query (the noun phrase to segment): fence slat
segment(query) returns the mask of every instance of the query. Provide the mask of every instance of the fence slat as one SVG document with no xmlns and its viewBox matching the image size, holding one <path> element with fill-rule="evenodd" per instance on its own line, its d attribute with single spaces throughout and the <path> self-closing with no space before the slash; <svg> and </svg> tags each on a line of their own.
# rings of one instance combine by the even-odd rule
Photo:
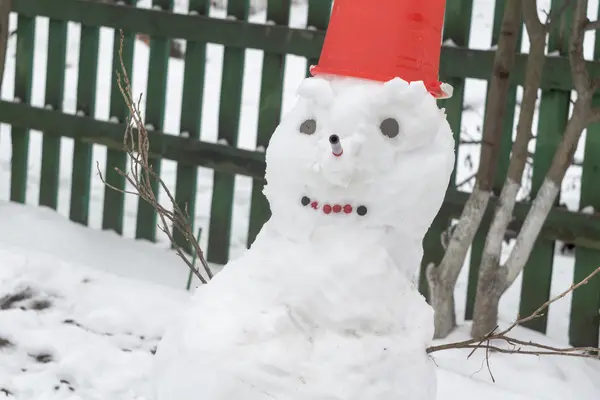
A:
<svg viewBox="0 0 600 400">
<path fill-rule="evenodd" d="M 320 31 L 325 32 L 329 22 L 332 5 L 333 0 L 308 0 L 307 28 L 312 27 L 317 29 Z M 307 62 L 306 77 L 311 76 L 309 69 L 311 65 L 317 65 L 319 57 L 317 56 L 308 58 Z M 322 45 L 322 41 L 319 46 L 319 49 Z"/>
<path fill-rule="evenodd" d="M 276 54 L 264 53 L 260 96 L 257 140 L 256 145 L 266 149 L 270 138 L 280 121 L 283 93 L 283 89 L 285 66 L 285 56 Z M 252 244 L 261 228 L 270 216 L 269 204 L 262 192 L 264 186 L 262 182 L 254 180 L 252 184 L 250 219 L 247 243 L 248 247 Z M 267 20 L 279 25 L 288 25 L 290 14 L 290 0 L 268 0 Z"/>
<path fill-rule="evenodd" d="M 225 47 L 224 51 L 219 115 L 218 122 L 218 140 L 225 140 L 229 146 L 237 146 L 238 139 L 242 97 L 243 78 L 245 58 L 245 49 Z M 213 190 L 210 219 L 207 255 L 209 261 L 219 264 L 224 264 L 228 261 L 230 242 L 233 204 L 234 190 L 234 176 L 214 172 Z M 249 0 L 228 0 L 227 15 L 235 18 L 239 21 L 248 19 L 249 10 Z"/>
<path fill-rule="evenodd" d="M 46 72 L 46 81 L 45 102 L 46 106 L 54 110 L 63 110 L 63 105 L 67 39 L 67 23 L 51 19 L 49 23 L 47 68 Z M 40 179 L 39 204 L 53 209 L 57 209 L 59 185 L 61 142 L 60 136 L 44 134 L 42 138 L 42 161 Z"/>
<path fill-rule="evenodd" d="M 502 136 L 500 146 L 500 152 L 495 179 L 494 181 L 493 192 L 498 196 L 502 190 L 508 169 L 511 154 L 515 110 L 516 106 L 516 86 L 513 82 L 508 91 L 506 109 L 502 127 Z M 484 247 L 487 234 L 491 225 L 492 219 L 487 218 L 482 220 L 472 243 L 469 268 L 465 314 L 465 319 L 470 321 L 473 317 L 473 313 L 480 266 Z M 491 46 L 497 45 L 501 32 L 503 18 L 506 5 L 506 1 L 497 1 L 495 5 L 494 21 Z M 523 25 L 522 24 L 518 34 L 517 49 L 520 49 L 522 36 Z M 489 100 L 486 96 L 486 105 Z M 489 84 L 487 96 L 489 97 Z"/>
<path fill-rule="evenodd" d="M 121 36 L 119 30 L 114 30 L 113 55 L 111 78 L 111 89 L 109 111 L 110 119 L 122 123 L 128 118 L 129 110 L 123 98 L 117 83 L 117 73 L 121 74 L 121 63 L 119 51 L 121 44 Z M 102 229 L 115 231 L 119 234 L 123 234 L 124 212 L 124 194 L 105 185 L 104 192 L 104 199 L 102 221 Z M 123 171 L 127 171 L 127 155 L 123 151 L 107 148 L 105 179 L 108 184 L 116 189 L 126 190 L 125 178 L 115 171 L 116 167 Z M 123 62 L 130 81 L 133 79 L 132 74 L 135 34 L 131 32 L 124 31 L 122 53 Z M 135 6 L 138 0 L 125 0 L 125 4 L 129 6 Z"/>
<path fill-rule="evenodd" d="M 530 199 L 535 198 L 552 162 L 556 150 L 561 140 L 564 129 L 568 120 L 570 101 L 570 92 L 560 92 L 552 90 L 542 91 L 539 113 L 539 119 L 535 151 L 533 158 L 533 169 Z M 550 298 L 551 285 L 555 246 L 554 242 L 539 238 L 534 246 L 528 261 L 524 268 L 523 273 L 519 315 L 529 315 Z M 553 25 L 548 41 L 548 52 L 559 50 L 561 55 L 568 55 L 568 33 L 570 29 L 572 18 L 572 9 L 570 5 L 561 16 L 562 21 Z M 524 324 L 525 327 L 544 333 L 546 332 L 548 313 L 544 313 L 543 315 Z M 562 7 L 565 0 L 552 0 L 551 9 L 557 10 Z"/>
<path fill-rule="evenodd" d="M 14 98 L 29 105 L 31 98 L 33 75 L 33 67 L 35 32 L 35 18 L 26 17 L 19 15 L 17 23 L 17 37 L 16 60 L 14 92 Z M 29 130 L 20 128 L 12 127 L 11 132 L 12 149 L 11 168 L 10 200 L 16 202 L 25 203 L 26 199 L 26 191 L 28 174 Z"/>
<path fill-rule="evenodd" d="M 585 285 L 573 292 L 570 314 L 569 333 L 569 341 L 571 345 L 578 347 L 599 347 L 600 321 L 599 311 L 600 307 L 600 279 L 597 275 Z M 584 161 L 581 178 L 580 209 L 591 205 L 597 213 L 600 208 L 600 192 L 597 185 L 600 180 L 600 124 L 596 123 L 589 126 L 586 135 Z M 600 266 L 600 251 L 577 246 L 575 250 L 574 283 L 584 279 L 591 273 Z M 594 51 L 594 59 L 598 59 L 600 55 L 600 32 L 596 31 Z M 600 106 L 600 95 L 596 94 L 593 100 L 595 108 Z M 597 15 L 600 17 L 600 8 Z"/>
<path fill-rule="evenodd" d="M 447 2 L 445 13 L 443 36 L 443 41 L 452 40 L 457 46 L 468 47 L 469 41 L 473 0 L 456 0 Z M 431 263 L 439 264 L 444 254 L 444 249 L 441 242 L 441 235 L 449 228 L 450 216 L 441 210 L 436 216 L 425 237 L 423 243 L 424 254 L 421 264 L 419 279 L 419 290 L 426 298 L 428 294 L 428 287 L 426 279 L 426 267 Z M 440 68 L 440 80 L 448 83 L 454 87 L 453 97 L 439 102 L 440 106 L 445 108 L 448 122 L 454 134 L 455 142 L 455 150 L 457 154 L 461 135 L 462 110 L 464 99 L 465 80 L 448 76 Z M 456 183 L 456 163 L 448 186 L 454 187 Z"/>
<path fill-rule="evenodd" d="M 600 307 L 600 277 L 596 276 L 585 285 L 573 292 L 570 315 L 569 334 L 569 341 L 571 345 L 578 347 L 599 347 L 600 316 L 598 311 Z M 584 164 L 581 181 L 581 188 L 580 207 L 593 206 L 596 211 L 600 210 L 600 191 L 598 191 L 598 183 L 600 179 L 600 124 L 596 123 L 588 127 L 586 136 Z M 574 282 L 580 282 L 600 266 L 600 251 L 578 246 L 575 250 Z M 596 95 L 594 101 L 600 107 L 600 96 Z M 596 52 L 596 57 L 600 54 Z"/>
<path fill-rule="evenodd" d="M 200 166 L 220 171 L 229 174 L 238 174 L 256 179 L 263 179 L 265 168 L 264 153 L 251 151 L 167 134 L 155 133 L 149 149 L 152 155 L 187 165 Z M 0 121 L 19 127 L 43 131 L 50 135 L 58 135 L 105 146 L 117 150 L 122 148 L 122 141 L 125 125 L 67 114 L 38 107 L 33 107 L 0 99 Z M 600 249 L 600 216 L 570 211 L 561 207 L 553 207 L 542 229 L 541 236 L 549 240 L 562 240 L 587 248 Z M 454 217 L 459 216 L 468 197 L 468 193 L 450 190 L 446 195 L 441 212 Z M 518 232 L 530 208 L 530 203 L 519 202 L 515 205 L 514 219 L 509 226 L 509 232 Z M 487 214 L 496 206 L 497 200 L 492 197 Z"/>
<path fill-rule="evenodd" d="M 76 0 L 61 0 L 61 7 L 56 7 L 54 2 L 35 0 L 21 0 L 13 2 L 13 10 L 27 16 L 38 15 L 65 21 L 79 21 L 90 26 L 102 26 L 133 31 L 156 37 L 166 37 L 220 44 L 241 49 L 253 48 L 275 53 L 296 55 L 304 57 L 318 57 L 324 38 L 324 31 L 282 27 L 239 21 L 193 16 L 177 13 L 166 13 L 146 8 L 133 8 L 99 2 Z M 487 80 L 493 67 L 494 51 L 460 47 L 442 46 L 440 70 L 444 77 L 469 78 Z M 573 86 L 568 57 L 553 57 L 548 57 L 542 76 L 542 88 L 570 91 Z M 511 74 L 511 83 L 523 83 L 524 73 L 527 54 L 519 54 L 516 59 L 514 68 Z M 594 61 L 586 61 L 587 66 L 594 76 L 600 75 L 600 64 Z M 448 1 L 448 8 L 452 8 L 458 0 Z M 472 11 L 466 10 L 469 15 Z"/>
<path fill-rule="evenodd" d="M 146 103 L 145 124 L 149 131 L 150 140 L 152 140 L 152 129 L 162 131 L 164 126 L 166 102 L 166 97 L 171 40 L 166 38 L 159 38 L 151 37 L 147 84 Z M 156 241 L 157 214 L 153 206 L 139 197 L 136 224 L 136 238 Z M 174 4 L 173 0 L 152 0 L 153 8 L 159 8 L 164 11 L 172 11 Z M 161 176 L 161 158 L 149 157 L 148 162 L 157 175 Z M 157 199 L 159 198 L 159 186 L 157 181 L 153 180 L 150 184 L 153 192 Z"/>
<path fill-rule="evenodd" d="M 96 84 L 97 80 L 99 41 L 99 28 L 86 26 L 81 26 L 79 65 L 76 107 L 77 113 L 93 118 L 95 114 Z M 73 154 L 72 184 L 71 191 L 69 216 L 71 220 L 87 226 L 89 218 L 90 190 L 93 145 L 79 140 L 75 140 Z"/>
<path fill-rule="evenodd" d="M 200 139 L 203 98 L 203 88 L 205 81 L 206 43 L 189 40 L 186 45 L 184 65 L 185 65 L 184 73 L 181 116 L 180 123 L 180 131 L 187 133 L 189 138 Z M 176 204 L 183 210 L 187 209 L 193 225 L 195 213 L 197 186 L 197 167 L 177 163 L 177 169 L 175 195 Z M 211 0 L 191 0 L 189 4 L 189 11 L 193 11 L 201 15 L 208 15 Z M 178 230 L 173 229 L 173 237 L 177 245 L 189 253 L 193 252 L 190 244 Z"/>
<path fill-rule="evenodd" d="M 123 150 L 123 133 L 126 127 L 125 123 L 116 123 L 78 116 L 12 102 L 0 99 L 0 121 L 20 127 L 45 131 L 50 135 L 68 137 L 90 143 L 95 143 L 116 150 Z M 187 165 L 200 166 L 224 172 L 230 174 L 239 174 L 256 178 L 264 177 L 264 153 L 246 150 L 229 146 L 186 138 L 179 136 L 156 132 L 149 144 L 149 151 L 153 156 L 171 160 Z"/>
</svg>

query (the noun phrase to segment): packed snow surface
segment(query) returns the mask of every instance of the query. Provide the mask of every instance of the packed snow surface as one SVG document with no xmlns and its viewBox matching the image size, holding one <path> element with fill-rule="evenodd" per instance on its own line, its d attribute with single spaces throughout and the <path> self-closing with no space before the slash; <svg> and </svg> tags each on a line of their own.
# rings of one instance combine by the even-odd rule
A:
<svg viewBox="0 0 600 400">
<path fill-rule="evenodd" d="M 180 279 L 178 287 L 184 287 L 185 267 L 173 254 L 148 243 L 122 239 L 111 233 L 95 231 L 75 224 L 47 209 L 0 202 L 0 303 L 0 399 L 19 400 L 151 400 L 152 353 L 166 329 L 181 320 L 178 316 L 190 310 L 188 292 L 155 283 L 162 281 L 167 285 Z M 492 383 L 485 366 L 484 352 L 477 352 L 467 360 L 468 351 L 457 350 L 436 353 L 434 357 L 438 382 L 437 400 L 597 400 L 600 396 L 600 361 L 578 359 L 523 357 L 492 353 L 489 362 L 497 383 Z M 558 347 L 566 345 L 520 327 L 515 332 L 516 337 Z M 469 325 L 463 325 L 445 341 L 464 340 L 468 338 Z M 569 272 L 569 260 L 559 256 L 555 269 Z M 559 309 L 558 321 L 567 321 L 567 307 Z M 509 303 L 518 299 L 518 291 L 507 292 Z M 197 385 L 198 399 L 205 399 L 203 386 Z M 467 275 L 462 273 L 458 288 L 465 284 Z M 561 289 L 571 284 L 564 280 Z M 196 380 L 200 374 L 194 374 L 191 379 Z"/>
<path fill-rule="evenodd" d="M 182 276 L 177 271 L 180 263 L 174 255 L 149 244 L 125 240 L 113 234 L 95 231 L 70 223 L 49 209 L 29 209 L 23 206 L 0 202 L 0 375 L 0 398 L 23 400 L 67 399 L 78 400 L 119 400 L 148 398 L 147 383 L 155 349 L 171 317 L 175 315 L 188 297 L 186 292 L 149 282 L 164 279 L 165 284 Z M 146 281 L 133 280 L 133 275 Z"/>
</svg>

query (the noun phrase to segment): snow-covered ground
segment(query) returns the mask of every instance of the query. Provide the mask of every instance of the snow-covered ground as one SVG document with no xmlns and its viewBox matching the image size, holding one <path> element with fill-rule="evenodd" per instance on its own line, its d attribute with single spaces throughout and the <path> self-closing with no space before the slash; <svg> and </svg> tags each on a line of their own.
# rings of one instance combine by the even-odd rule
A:
<svg viewBox="0 0 600 400">
<path fill-rule="evenodd" d="M 183 264 L 164 246 L 165 238 L 161 236 L 162 246 L 132 241 L 137 202 L 130 196 L 126 202 L 125 240 L 114 234 L 99 231 L 104 188 L 96 176 L 92 183 L 90 230 L 70 223 L 63 217 L 68 215 L 73 140 L 64 138 L 60 174 L 59 215 L 47 209 L 2 203 L 8 199 L 10 166 L 10 127 L 0 125 L 0 395 L 21 400 L 38 399 L 144 399 L 152 350 L 165 327 L 185 302 L 188 294 L 183 289 L 188 273 Z M 491 398 L 504 400 L 529 399 L 600 399 L 600 366 L 591 361 L 492 355 L 491 365 L 497 383 L 491 383 L 480 353 L 468 360 L 464 351 L 436 353 L 435 358 L 439 366 L 440 400 Z M 247 49 L 245 70 L 239 148 L 255 149 L 262 52 Z M 203 140 L 216 142 L 219 97 L 223 51 L 222 46 L 210 44 L 208 48 L 202 135 Z M 234 258 L 245 249 L 249 212 L 250 178 L 236 177 L 231 254 Z M 466 140 L 475 140 L 480 137 L 485 95 L 485 82 L 468 79 L 461 133 Z M 96 118 L 108 120 L 109 80 L 112 61 L 113 30 L 101 29 Z M 570 300 L 568 296 L 550 308 L 548 338 L 519 328 L 518 337 L 561 345 L 566 343 Z M 183 69 L 182 60 L 170 60 L 165 131 L 179 133 Z M 470 48 L 489 49 L 494 0 L 475 0 Z M 48 21 L 40 17 L 37 21 L 33 104 L 43 107 Z M 64 110 L 74 114 L 79 41 L 79 26 L 70 22 Z M 31 132 L 27 204 L 37 205 L 41 162 L 41 133 Z M 212 171 L 199 168 L 196 224 L 207 232 L 212 188 Z M 294 90 L 304 77 L 307 62 L 299 57 L 287 56 L 283 109 L 288 109 L 294 99 Z M 551 293 L 557 294 L 572 283 L 573 259 L 556 254 Z M 145 92 L 149 49 L 137 42 L 133 80 L 135 93 Z M 460 149 L 457 182 L 463 181 L 477 166 L 478 146 L 465 146 Z M 579 168 L 572 166 L 565 180 L 563 199 L 571 209 L 579 207 Z M 520 280 L 502 298 L 500 314 L 503 321 L 511 321 L 518 311 Z M 9 41 L 2 99 L 13 99 L 15 36 Z M 467 268 L 463 268 L 456 292 L 459 319 L 464 315 Z M 293 5 L 291 27 L 306 27 L 306 5 Z M 163 180 L 173 188 L 175 180 L 175 164 L 166 160 L 163 164 Z M 94 161 L 105 164 L 105 149 L 94 145 Z M 468 326 L 462 326 L 450 340 L 467 338 Z M 592 35 L 586 43 L 586 55 L 591 56 L 594 41 Z M 589 17 L 596 15 L 598 1 L 590 1 Z M 265 12 L 252 15 L 253 22 L 265 22 Z M 186 1 L 176 1 L 178 11 L 185 11 Z M 212 9 L 211 16 L 224 17 L 223 10 Z M 550 4 L 547 0 L 538 2 L 543 8 Z M 16 19 L 13 14 L 10 26 L 15 27 Z M 584 153 L 580 147 L 577 157 L 581 159 Z"/>
<path fill-rule="evenodd" d="M 174 254 L 149 243 L 120 238 L 111 233 L 92 230 L 75 224 L 47 209 L 8 203 L 0 203 L 0 348 L 0 398 L 24 400 L 148 400 L 149 375 L 152 365 L 152 354 L 165 329 L 183 308 L 190 293 L 180 289 L 179 282 L 185 274 L 185 267 Z M 439 400 L 562 400 L 566 399 L 595 400 L 600 394 L 600 362 L 580 359 L 545 358 L 491 354 L 490 364 L 496 383 L 492 383 L 484 363 L 484 351 L 467 360 L 468 351 L 445 351 L 434 354 L 439 380 Z M 533 340 L 550 345 L 560 345 L 553 340 L 525 329 L 517 329 L 514 334 L 525 340 Z M 447 340 L 468 339 L 468 326 L 463 326 Z M 466 284 L 466 273 L 460 279 L 461 288 Z"/>
</svg>

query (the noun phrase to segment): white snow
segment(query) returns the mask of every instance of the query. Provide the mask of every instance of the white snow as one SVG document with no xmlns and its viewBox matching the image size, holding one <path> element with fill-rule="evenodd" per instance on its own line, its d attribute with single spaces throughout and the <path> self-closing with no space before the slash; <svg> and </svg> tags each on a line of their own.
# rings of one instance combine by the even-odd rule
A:
<svg viewBox="0 0 600 400">
<path fill-rule="evenodd" d="M 154 283 L 163 279 L 169 282 L 179 282 L 182 265 L 174 255 L 150 244 L 121 239 L 110 233 L 82 228 L 61 217 L 48 219 L 51 211 L 35 207 L 0 202 L 0 220 L 2 224 L 0 246 L 0 301 L 4 305 L 7 297 L 29 287 L 33 297 L 17 303 L 7 310 L 0 309 L 0 338 L 10 340 L 14 345 L 0 348 L 0 397 L 9 400 L 150 400 L 151 353 L 163 333 L 184 310 L 189 300 L 188 292 Z M 468 350 L 438 352 L 434 355 L 438 381 L 438 400 L 562 400 L 566 399 L 595 400 L 600 393 L 600 362 L 589 360 L 492 354 L 489 362 L 497 383 L 492 383 L 484 363 L 484 352 L 478 352 L 467 360 Z M 562 291 L 567 287 L 572 269 L 569 258 L 559 257 L 555 266 L 559 279 L 555 289 Z M 566 344 L 519 327 L 515 332 L 516 337 L 555 346 Z M 553 330 L 567 323 L 569 310 L 568 299 L 556 303 L 561 307 L 552 316 Z M 514 312 L 519 293 L 511 289 L 501 312 L 506 318 Z M 458 312 L 462 315 L 466 273 L 460 276 L 457 290 Z M 469 339 L 468 323 L 452 334 L 447 341 Z M 51 354 L 53 361 L 46 363 L 37 362 L 31 355 Z M 74 244 L 52 249 L 41 237 L 55 244 L 61 242 Z M 32 311 L 35 302 L 43 305 L 43 301 L 50 301 L 49 308 Z M 35 232 L 35 241 L 29 235 Z"/>
<path fill-rule="evenodd" d="M 92 182 L 90 230 L 70 223 L 62 217 L 68 215 L 72 149 L 73 140 L 62 138 L 59 203 L 59 215 L 47 209 L 0 203 L 0 299 L 29 283 L 37 299 L 52 295 L 52 308 L 40 311 L 13 309 L 0 311 L 0 337 L 10 334 L 15 346 L 0 349 L 0 398 L 24 400 L 85 399 L 147 399 L 150 362 L 145 350 L 150 349 L 178 311 L 183 309 L 189 294 L 182 292 L 188 273 L 182 263 L 169 251 L 146 243 L 123 239 L 114 234 L 93 230 L 100 227 L 104 186 L 96 177 Z M 497 383 L 492 383 L 486 371 L 483 354 L 477 353 L 467 361 L 465 351 L 436 353 L 439 400 L 478 400 L 482 398 L 509 400 L 598 399 L 600 394 L 598 362 L 590 361 L 511 356 L 493 353 L 490 362 Z M 262 52 L 247 49 L 239 147 L 255 149 L 256 128 Z M 215 142 L 223 47 L 209 43 L 207 50 L 207 71 L 202 133 L 202 139 Z M 484 81 L 467 79 L 461 134 L 465 140 L 480 140 L 486 85 Z M 570 295 L 550 307 L 548 337 L 518 328 L 514 335 L 525 340 L 530 338 L 554 346 L 566 346 Z M 237 176 L 231 253 L 234 257 L 243 254 L 246 241 L 250 179 Z M 109 85 L 106 77 L 111 68 L 113 31 L 101 28 L 99 79 L 96 118 L 108 120 Z M 170 60 L 165 130 L 178 134 L 183 70 L 182 61 Z M 494 0 L 475 0 L 469 47 L 489 50 Z M 38 17 L 32 103 L 43 108 L 48 19 Z M 68 64 L 64 109 L 74 114 L 79 38 L 79 25 L 69 23 Z M 27 204 L 37 204 L 41 158 L 41 133 L 31 132 Z M 306 60 L 287 55 L 283 104 L 285 111 L 294 103 L 294 90 L 305 76 Z M 199 174 L 196 224 L 207 232 L 213 172 L 200 168 Z M 10 168 L 10 127 L 0 124 L 0 200 L 7 200 Z M 551 292 L 555 296 L 572 283 L 573 258 L 556 254 Z M 97 327 L 104 331 L 135 333 L 131 335 L 116 334 L 112 337 L 64 326 L 62 318 L 83 317 L 100 310 L 110 317 L 97 317 Z M 561 199 L 571 209 L 578 209 L 581 167 L 574 166 L 569 169 L 561 191 Z M 463 322 L 468 259 L 455 291 L 460 328 L 448 340 L 467 340 L 469 326 Z M 465 145 L 459 150 L 457 182 L 463 181 L 477 168 L 479 145 Z M 136 42 L 134 92 L 144 92 L 147 75 L 148 48 Z M 518 308 L 521 285 L 519 278 L 501 300 L 500 316 L 503 321 L 513 321 Z M 9 40 L 2 98 L 14 100 L 15 34 Z M 133 237 L 137 202 L 129 196 L 126 203 L 125 237 Z M 292 7 L 290 27 L 306 27 L 306 5 Z M 26 352 L 36 353 L 53 349 L 56 361 L 44 364 L 34 361 Z M 163 162 L 163 178 L 172 188 L 175 180 L 175 163 Z M 105 149 L 94 145 L 94 162 L 105 163 Z M 73 368 L 66 354 L 75 357 L 82 353 L 89 359 Z M 595 41 L 586 36 L 585 54 L 590 59 Z M 84 277 L 91 277 L 94 289 L 86 292 L 81 289 Z M 531 170 L 528 166 L 522 197 L 527 194 Z M 68 330 L 75 339 L 64 346 L 63 332 Z M 177 12 L 186 12 L 186 0 L 176 1 Z M 265 12 L 251 16 L 253 22 L 265 22 Z M 589 16 L 595 18 L 597 1 L 591 0 Z M 133 344 L 136 333 L 150 339 Z M 224 17 L 223 11 L 213 9 L 210 16 Z M 122 351 L 122 344 L 132 345 L 132 352 Z M 580 144 L 576 157 L 583 160 L 583 148 Z M 548 9 L 549 0 L 540 0 L 540 7 Z M 15 29 L 16 17 L 11 15 L 11 29 Z M 202 245 L 206 244 L 207 234 L 202 235 Z M 523 50 L 529 45 L 524 35 Z M 62 368 L 73 375 L 61 375 Z M 149 6 L 149 1 L 143 0 L 141 6 Z M 17 394 L 17 385 L 25 389 Z M 56 342 L 56 349 L 46 341 Z M 58 381 L 59 391 L 53 390 Z"/>
<path fill-rule="evenodd" d="M 284 117 L 270 140 L 266 153 L 266 195 L 273 213 L 248 252 L 226 265 L 214 281 L 198 289 L 181 321 L 170 328 L 158 348 L 155 380 L 157 400 L 196 400 L 199 385 L 207 398 L 227 400 L 308 399 L 434 400 L 437 388 L 435 366 L 425 352 L 433 337 L 433 311 L 412 283 L 423 253 L 420 243 L 441 205 L 454 165 L 454 139 L 444 115 L 421 81 L 409 84 L 399 78 L 383 83 L 340 77 L 308 78 L 300 86 L 298 103 Z M 334 155 L 329 135 L 336 133 L 345 152 Z M 411 167 L 420 162 L 420 173 L 413 173 Z M 386 129 L 383 121 L 394 122 Z"/>
<path fill-rule="evenodd" d="M 7 203 L 0 203 L 0 320 L 0 398 L 24 400 L 63 399 L 108 400 L 148 398 L 147 383 L 156 346 L 170 320 L 180 312 L 181 305 L 188 297 L 188 293 L 157 283 L 182 282 L 181 264 L 174 255 L 147 243 L 128 241 L 109 233 L 93 231 L 71 223 L 48 210 Z"/>
</svg>

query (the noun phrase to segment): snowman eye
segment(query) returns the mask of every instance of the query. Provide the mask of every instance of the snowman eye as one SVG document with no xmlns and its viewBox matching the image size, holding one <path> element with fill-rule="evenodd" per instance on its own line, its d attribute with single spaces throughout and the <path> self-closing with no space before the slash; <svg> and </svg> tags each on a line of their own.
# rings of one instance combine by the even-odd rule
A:
<svg viewBox="0 0 600 400">
<path fill-rule="evenodd" d="M 302 133 L 307 135 L 311 135 L 315 133 L 316 132 L 317 124 L 316 120 L 312 119 L 307 119 L 300 125 L 299 130 Z"/>
<path fill-rule="evenodd" d="M 380 127 L 379 127 L 383 135 L 388 136 L 386 137 L 392 138 L 396 137 L 399 133 L 400 132 L 400 128 L 399 124 L 397 120 L 393 118 L 386 118 L 381 122 Z"/>
</svg>

